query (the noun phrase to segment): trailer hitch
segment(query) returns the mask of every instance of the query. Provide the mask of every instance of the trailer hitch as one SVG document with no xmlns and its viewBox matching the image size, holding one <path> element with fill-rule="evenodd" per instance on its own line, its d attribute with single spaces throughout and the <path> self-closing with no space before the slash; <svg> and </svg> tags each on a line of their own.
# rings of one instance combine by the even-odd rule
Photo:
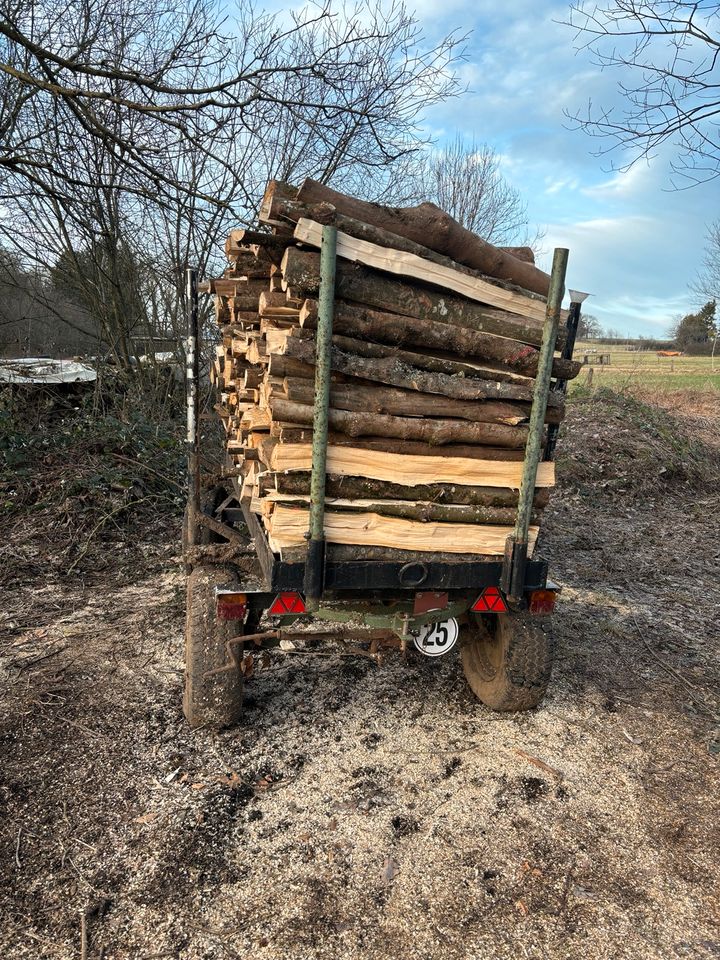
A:
<svg viewBox="0 0 720 960">
<path fill-rule="evenodd" d="M 254 651 L 270 648 L 282 647 L 283 642 L 293 643 L 294 641 L 311 638 L 315 640 L 330 640 L 347 644 L 354 641 L 355 645 L 349 647 L 345 655 L 367 657 L 380 666 L 384 660 L 383 651 L 389 649 L 397 649 L 405 655 L 407 651 L 407 639 L 399 636 L 392 630 L 377 629 L 357 630 L 359 629 L 346 630 L 339 628 L 332 631 L 299 632 L 283 628 L 233 637 L 225 643 L 227 662 L 221 667 L 205 672 L 204 677 L 209 677 L 237 670 L 242 673 L 242 663 L 245 644 L 251 645 Z M 359 646 L 360 643 L 369 643 L 368 649 Z"/>
</svg>

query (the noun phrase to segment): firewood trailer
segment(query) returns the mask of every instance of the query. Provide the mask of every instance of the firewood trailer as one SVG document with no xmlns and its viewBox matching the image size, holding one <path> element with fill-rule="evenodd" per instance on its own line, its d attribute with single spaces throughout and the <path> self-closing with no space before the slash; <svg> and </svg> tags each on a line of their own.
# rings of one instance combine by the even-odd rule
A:
<svg viewBox="0 0 720 960">
<path fill-rule="evenodd" d="M 538 468 L 553 459 L 558 425 L 543 426 L 550 390 L 564 392 L 565 382 L 552 378 L 564 292 L 568 250 L 555 250 L 529 415 L 514 526 L 505 543 L 504 554 L 485 557 L 459 553 L 449 558 L 439 543 L 437 553 L 398 551 L 398 558 L 369 546 L 362 557 L 345 558 L 340 547 L 329 550 L 325 535 L 326 492 L 337 227 L 324 224 L 320 252 L 320 282 L 317 311 L 310 490 L 305 554 L 284 556 L 272 545 L 235 460 L 229 457 L 219 470 L 203 472 L 200 445 L 200 334 L 197 271 L 187 270 L 187 405 L 188 499 L 183 534 L 184 558 L 188 570 L 184 712 L 191 726 L 221 727 L 240 719 L 244 685 L 259 651 L 287 645 L 305 624 L 327 624 L 320 636 L 344 643 L 345 651 L 381 662 L 389 650 L 408 655 L 442 656 L 458 646 L 464 674 L 476 696 L 491 709 L 506 711 L 534 709 L 544 696 L 552 670 L 553 642 L 549 627 L 559 588 L 549 580 L 547 562 L 532 554 L 529 534 Z M 562 333 L 562 358 L 571 362 L 581 303 L 572 302 Z"/>
</svg>

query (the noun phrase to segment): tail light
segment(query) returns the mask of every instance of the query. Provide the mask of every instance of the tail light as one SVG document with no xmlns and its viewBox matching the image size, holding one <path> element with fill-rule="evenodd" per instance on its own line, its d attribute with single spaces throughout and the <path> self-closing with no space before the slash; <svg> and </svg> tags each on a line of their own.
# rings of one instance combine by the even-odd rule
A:
<svg viewBox="0 0 720 960">
<path fill-rule="evenodd" d="M 269 615 L 274 616 L 282 616 L 302 614 L 306 612 L 306 608 L 305 603 L 300 593 L 296 592 L 281 592 L 276 597 L 268 611 Z"/>
<path fill-rule="evenodd" d="M 246 594 L 222 590 L 216 590 L 216 611 L 217 619 L 222 620 L 239 620 L 244 619 L 247 609 L 247 598 Z"/>
<path fill-rule="evenodd" d="M 499 589 L 494 586 L 489 586 L 483 591 L 470 608 L 472 612 L 479 613 L 499 613 L 508 611 L 508 607 Z"/>
<path fill-rule="evenodd" d="M 533 591 L 529 595 L 529 612 L 534 615 L 547 615 L 552 613 L 554 609 L 557 597 L 557 593 L 555 590 L 542 589 Z"/>
</svg>

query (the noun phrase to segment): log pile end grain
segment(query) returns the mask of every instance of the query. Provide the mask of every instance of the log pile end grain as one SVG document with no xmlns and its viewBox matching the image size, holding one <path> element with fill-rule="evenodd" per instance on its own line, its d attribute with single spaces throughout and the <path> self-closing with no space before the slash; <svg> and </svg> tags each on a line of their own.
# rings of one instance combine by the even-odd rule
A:
<svg viewBox="0 0 720 960">
<path fill-rule="evenodd" d="M 440 540 L 446 554 L 498 557 L 514 523 L 530 409 L 541 341 L 548 280 L 525 248 L 497 248 L 470 233 L 432 204 L 398 210 L 354 199 L 308 179 L 300 189 L 272 180 L 264 195 L 257 228 L 231 231 L 224 248 L 231 268 L 202 288 L 215 296 L 215 313 L 222 336 L 210 374 L 219 395 L 215 408 L 225 427 L 228 457 L 241 469 L 243 504 L 259 516 L 273 550 L 296 559 L 304 547 L 309 511 L 320 239 L 323 225 L 332 224 L 339 230 L 332 347 L 326 500 L 326 538 L 346 554 L 360 557 L 390 549 L 436 554 Z M 554 464 L 543 462 L 538 470 L 531 540 L 533 544 L 554 477 Z M 551 390 L 545 422 L 557 425 L 564 416 L 563 394 Z M 567 380 L 576 375 L 580 365 L 555 357 L 552 375 Z"/>
</svg>

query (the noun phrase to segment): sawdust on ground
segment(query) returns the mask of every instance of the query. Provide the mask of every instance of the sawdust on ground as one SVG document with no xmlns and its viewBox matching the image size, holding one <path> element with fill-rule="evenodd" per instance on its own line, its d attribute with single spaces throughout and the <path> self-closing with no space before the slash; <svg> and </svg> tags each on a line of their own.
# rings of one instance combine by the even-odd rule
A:
<svg viewBox="0 0 720 960">
<path fill-rule="evenodd" d="M 711 958 L 720 956 L 717 908 L 720 825 L 717 778 L 720 731 L 717 494 L 678 482 L 664 490 L 661 460 L 654 492 L 613 486 L 613 446 L 591 400 L 573 404 L 564 455 L 566 480 L 549 509 L 541 548 L 564 592 L 553 623 L 559 651 L 552 686 L 541 710 L 518 716 L 495 715 L 472 698 L 455 655 L 436 660 L 388 658 L 383 669 L 333 650 L 277 655 L 248 682 L 245 723 L 221 734 L 189 731 L 181 714 L 184 577 L 173 542 L 148 539 L 144 574 L 120 567 L 113 581 L 25 580 L 8 591 L 4 611 L 1 803 L 0 957 L 113 960 L 249 958 L 254 960 L 519 958 Z M 595 477 L 573 471 L 573 461 L 602 434 Z"/>
</svg>

